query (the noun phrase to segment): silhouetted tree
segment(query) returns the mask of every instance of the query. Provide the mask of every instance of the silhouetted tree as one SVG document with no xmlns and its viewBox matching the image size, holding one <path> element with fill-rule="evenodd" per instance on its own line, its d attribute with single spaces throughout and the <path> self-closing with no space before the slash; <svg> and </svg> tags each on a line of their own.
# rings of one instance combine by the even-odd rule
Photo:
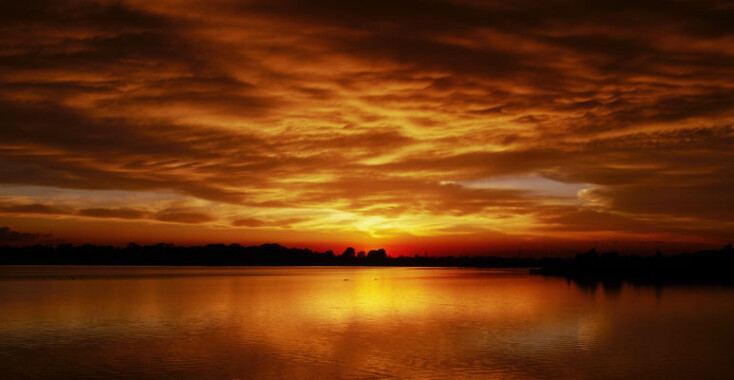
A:
<svg viewBox="0 0 734 380">
<path fill-rule="evenodd" d="M 355 250 L 353 247 L 349 247 L 345 249 L 346 250 L 342 253 L 341 257 L 347 259 L 354 259 L 355 257 Z"/>
<path fill-rule="evenodd" d="M 357 258 L 360 259 L 364 259 L 366 255 L 365 251 L 359 251 L 357 255 Z"/>
<path fill-rule="evenodd" d="M 576 261 L 585 265 L 598 262 L 599 258 L 599 256 L 595 249 L 592 249 L 587 252 L 575 255 L 575 259 Z"/>
<path fill-rule="evenodd" d="M 376 250 L 370 250 L 367 255 L 367 259 L 378 260 L 386 259 L 386 251 L 383 249 L 380 249 Z"/>
</svg>

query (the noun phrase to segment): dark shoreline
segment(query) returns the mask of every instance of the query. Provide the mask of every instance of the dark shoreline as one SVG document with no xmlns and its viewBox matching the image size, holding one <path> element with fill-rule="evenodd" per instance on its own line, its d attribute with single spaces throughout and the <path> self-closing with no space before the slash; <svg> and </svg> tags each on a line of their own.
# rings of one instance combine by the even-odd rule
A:
<svg viewBox="0 0 734 380">
<path fill-rule="evenodd" d="M 258 246 L 249 246 L 213 244 L 202 246 L 177 246 L 170 244 L 161 243 L 153 245 L 145 246 L 130 244 L 123 248 L 111 246 L 83 245 L 74 246 L 70 245 L 46 246 L 39 245 L 20 247 L 0 246 L 0 265 L 118 265 L 141 266 L 329 266 L 462 267 L 537 268 L 544 259 L 530 258 L 516 258 L 477 256 L 410 256 L 390 257 L 384 249 L 358 252 L 348 249 L 338 256 L 331 251 L 320 252 L 299 248 L 290 248 L 275 244 L 265 244 Z"/>
<path fill-rule="evenodd" d="M 734 253 L 730 244 L 720 249 L 666 256 L 659 253 L 653 256 L 623 255 L 613 252 L 599 254 L 594 250 L 568 258 L 496 257 L 484 256 L 444 256 L 440 257 L 416 256 L 389 257 L 383 249 L 357 253 L 352 248 L 337 256 L 332 252 L 315 252 L 308 249 L 289 248 L 276 244 L 266 244 L 258 246 L 223 245 L 219 244 L 185 247 L 162 243 L 148 246 L 130 244 L 123 248 L 108 246 L 85 245 L 33 246 L 20 247 L 0 246 L 0 265 L 62 265 L 129 266 L 363 266 L 390 267 L 460 267 L 483 268 L 528 268 L 532 274 L 565 278 L 582 283 L 603 283 L 611 286 L 623 282 L 638 284 L 711 284 L 734 285 Z"/>
<path fill-rule="evenodd" d="M 617 283 L 626 282 L 637 284 L 653 285 L 660 284 L 691 284 L 734 285 L 734 253 L 730 244 L 719 250 L 712 250 L 668 256 L 664 256 L 659 253 L 653 256 L 639 256 L 629 255 L 625 256 L 614 253 L 597 254 L 595 250 L 580 254 L 571 259 L 551 259 L 539 268 L 531 270 L 531 273 L 547 276 L 564 277 L 579 283 L 603 283 L 612 286 Z"/>
</svg>

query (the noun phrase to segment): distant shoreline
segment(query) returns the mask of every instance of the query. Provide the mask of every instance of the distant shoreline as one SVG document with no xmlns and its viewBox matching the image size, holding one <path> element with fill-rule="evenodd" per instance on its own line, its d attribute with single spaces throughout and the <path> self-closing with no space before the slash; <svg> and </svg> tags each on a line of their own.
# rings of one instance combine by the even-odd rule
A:
<svg viewBox="0 0 734 380">
<path fill-rule="evenodd" d="M 62 266 L 82 265 L 87 266 L 167 266 L 175 267 L 196 266 L 214 267 L 229 266 L 287 266 L 424 267 L 509 268 L 528 268 L 532 274 L 547 276 L 563 277 L 579 282 L 599 282 L 612 284 L 622 281 L 641 284 L 674 283 L 734 284 L 734 253 L 730 244 L 720 249 L 666 256 L 659 254 L 652 256 L 623 255 L 613 252 L 599 254 L 594 250 L 568 258 L 493 257 L 487 256 L 450 256 L 432 257 L 416 255 L 412 256 L 389 257 L 383 249 L 357 253 L 351 247 L 338 256 L 331 251 L 315 252 L 308 249 L 289 248 L 276 244 L 246 247 L 238 245 L 214 245 L 186 247 L 163 244 L 144 246 L 130 244 L 124 248 L 90 245 L 29 246 L 23 247 L 0 246 L 0 265 L 25 266 L 29 265 Z"/>
</svg>

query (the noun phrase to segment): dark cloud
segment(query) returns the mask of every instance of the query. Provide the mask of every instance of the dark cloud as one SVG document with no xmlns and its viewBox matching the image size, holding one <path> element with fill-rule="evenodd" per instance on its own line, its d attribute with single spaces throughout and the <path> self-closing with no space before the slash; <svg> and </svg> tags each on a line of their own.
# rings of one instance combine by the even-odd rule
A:
<svg viewBox="0 0 734 380">
<path fill-rule="evenodd" d="M 147 216 L 146 212 L 129 208 L 86 208 L 78 211 L 78 215 L 99 218 L 109 218 L 132 219 L 141 219 Z"/>
<path fill-rule="evenodd" d="M 69 213 L 62 208 L 51 205 L 34 203 L 29 204 L 16 204 L 0 205 L 0 212 L 7 213 L 32 214 L 56 214 L 56 215 Z"/>
<path fill-rule="evenodd" d="M 549 229 L 576 231 L 619 231 L 650 232 L 652 226 L 648 223 L 642 222 L 626 215 L 604 211 L 566 206 L 567 207 L 558 207 L 540 208 L 537 210 L 539 217 Z"/>
<path fill-rule="evenodd" d="M 676 186 L 659 185 L 621 186 L 595 190 L 593 195 L 608 201 L 612 209 L 629 213 L 648 214 L 658 214 L 683 217 L 710 219 L 718 219 L 724 221 L 732 220 L 734 216 L 734 199 L 731 195 L 731 190 L 734 183 L 728 178 L 719 183 L 707 185 L 693 185 L 683 184 Z"/>
<path fill-rule="evenodd" d="M 53 235 L 48 234 L 30 233 L 14 231 L 7 227 L 0 227 L 0 243 L 26 243 L 38 240 L 38 239 L 47 238 L 51 237 Z"/>
<path fill-rule="evenodd" d="M 210 222 L 217 219 L 211 215 L 202 212 L 171 210 L 165 210 L 160 212 L 155 215 L 155 219 L 161 221 L 177 223 L 196 224 Z"/>
<path fill-rule="evenodd" d="M 259 219 L 251 218 L 246 218 L 242 219 L 238 219 L 233 221 L 232 224 L 233 226 L 242 227 L 240 226 L 251 227 L 262 227 L 267 225 L 268 224 L 264 221 Z"/>
</svg>

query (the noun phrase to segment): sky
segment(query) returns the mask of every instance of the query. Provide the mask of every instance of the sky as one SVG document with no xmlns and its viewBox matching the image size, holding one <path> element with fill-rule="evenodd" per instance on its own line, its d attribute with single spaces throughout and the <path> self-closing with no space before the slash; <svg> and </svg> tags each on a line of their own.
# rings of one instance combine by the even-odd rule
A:
<svg viewBox="0 0 734 380">
<path fill-rule="evenodd" d="M 115 244 L 168 242 L 187 245 L 213 243 L 261 244 L 270 242 L 322 250 L 387 248 L 389 254 L 546 254 L 598 249 L 631 252 L 674 252 L 724 246 L 734 235 L 734 5 L 728 1 L 423 1 L 233 0 L 181 1 L 50 1 L 24 0 L 0 5 L 0 244 L 67 243 Z"/>
</svg>

